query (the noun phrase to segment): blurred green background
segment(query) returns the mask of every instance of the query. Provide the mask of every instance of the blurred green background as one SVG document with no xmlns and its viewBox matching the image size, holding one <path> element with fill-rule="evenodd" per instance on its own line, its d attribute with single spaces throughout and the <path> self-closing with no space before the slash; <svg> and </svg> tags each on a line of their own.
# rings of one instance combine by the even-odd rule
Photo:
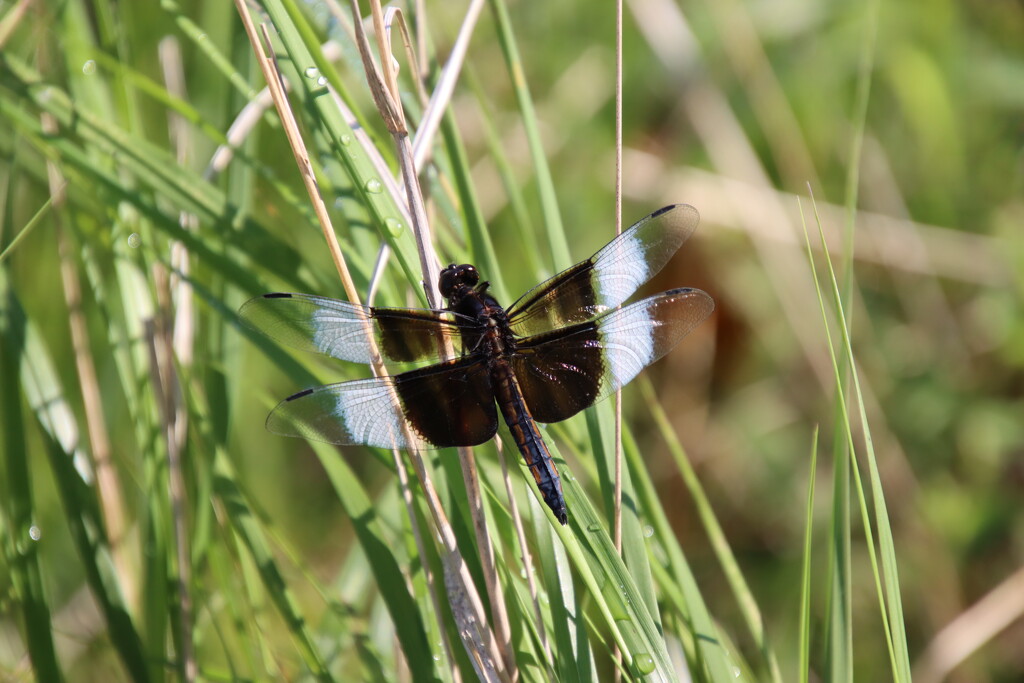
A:
<svg viewBox="0 0 1024 683">
<path fill-rule="evenodd" d="M 1024 237 L 1024 5 L 1018 2 L 901 2 L 862 3 L 635 0 L 626 4 L 624 45 L 623 220 L 626 225 L 667 203 L 689 202 L 703 215 L 697 233 L 648 290 L 700 286 L 718 302 L 715 316 L 649 374 L 697 470 L 760 608 L 787 681 L 794 672 L 809 449 L 816 425 L 826 454 L 834 436 L 833 378 L 800 228 L 818 210 L 841 280 L 851 273 L 853 340 L 893 526 L 912 664 L 918 681 L 1024 681 Z M 1 4 L 0 229 L 5 318 L 13 317 L 14 298 L 38 332 L 88 454 L 87 403 L 69 329 L 69 301 L 59 251 L 73 264 L 106 423 L 130 538 L 161 470 L 142 454 L 160 450 L 154 410 L 149 371 L 126 378 L 116 348 L 145 358 L 141 322 L 161 289 L 151 265 L 165 260 L 187 197 L 161 192 L 161 185 L 79 129 L 53 137 L 34 130 L 56 87 L 87 115 L 177 157 L 197 188 L 213 187 L 210 216 L 194 229 L 191 279 L 206 294 L 197 298 L 195 357 L 185 376 L 205 389 L 184 446 L 186 457 L 209 456 L 199 443 L 223 443 L 242 485 L 303 568 L 326 586 L 345 585 L 337 572 L 352 539 L 351 526 L 310 448 L 262 432 L 268 407 L 299 388 L 238 336 L 229 312 L 264 289 L 297 288 L 342 297 L 279 126 L 268 115 L 245 140 L 237 162 L 204 186 L 199 176 L 249 94 L 263 83 L 234 9 L 223 3 L 110 4 L 74 1 Z M 508 7 L 574 260 L 585 258 L 610 238 L 614 224 L 614 6 L 610 3 L 514 3 Z M 16 508 L 26 503 L 45 542 L 38 545 L 64 672 L 69 681 L 123 678 L 88 590 L 34 412 L 16 379 L 20 362 L 9 344 L 3 350 L 6 548 L 20 544 Z M 542 230 L 536 180 L 491 13 L 483 12 L 451 108 L 509 292 L 523 291 L 552 268 L 548 252 L 523 253 L 522 218 Z M 737 611 L 687 496 L 653 436 L 640 394 L 631 388 L 624 402 L 665 506 L 713 615 L 728 631 Z M 853 546 L 856 678 L 882 681 L 890 674 L 866 552 Z M 31 680 L 18 583 L 8 562 L 0 571 L 0 677 Z M 351 46 L 344 39 L 339 72 L 381 148 L 389 148 Z M 347 458 L 387 518 L 402 515 L 387 468 L 360 454 Z M 465 3 L 428 3 L 429 35 L 442 59 L 449 53 Z M 813 554 L 812 670 L 825 649 L 823 613 L 827 551 L 818 545 Z M 371 239 L 350 195 L 329 204 L 354 241 Z M 827 532 L 831 464 L 819 460 L 815 535 Z M 171 88 L 158 45 L 170 35 L 181 49 L 182 89 Z M 31 501 L 11 492 L 17 431 L 23 439 Z M 49 211 L 48 159 L 65 172 L 68 208 Z M 457 242 L 461 215 L 439 203 L 433 214 L 443 246 Z M 865 51 L 872 57 L 864 131 L 858 130 L 857 91 Z M 324 36 L 344 36 L 323 6 L 304 6 Z M 316 590 L 296 569 L 291 585 L 301 604 L 319 605 Z M 188 145 L 178 147 L 169 108 L 188 118 Z M 848 233 L 851 164 L 859 162 L 856 215 Z M 328 382 L 363 370 L 320 366 L 317 375 Z M 209 600 L 228 577 L 199 572 Z M 428 189 L 450 183 L 442 169 L 427 179 Z M 520 188 L 523 205 L 510 204 L 509 182 Z M 41 79 L 29 87 L 15 60 Z M 110 300 L 120 300 L 125 320 L 111 315 Z M 365 283 L 372 259 L 356 267 Z"/>
</svg>

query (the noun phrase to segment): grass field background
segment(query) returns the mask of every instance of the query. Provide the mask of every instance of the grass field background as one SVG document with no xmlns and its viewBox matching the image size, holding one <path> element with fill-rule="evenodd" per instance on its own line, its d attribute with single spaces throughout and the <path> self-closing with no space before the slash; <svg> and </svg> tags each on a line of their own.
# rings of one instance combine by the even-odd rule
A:
<svg viewBox="0 0 1024 683">
<path fill-rule="evenodd" d="M 644 291 L 696 286 L 715 297 L 716 313 L 623 394 L 627 480 L 624 563 L 610 549 L 609 405 L 546 430 L 571 480 L 569 528 L 554 529 L 514 452 L 505 454 L 533 565 L 524 568 L 495 448 L 476 449 L 509 636 L 497 671 L 473 665 L 458 632 L 459 609 L 420 487 L 412 486 L 418 542 L 388 454 L 364 448 L 338 450 L 266 433 L 262 421 L 278 400 L 307 386 L 369 376 L 367 368 L 288 352 L 243 330 L 235 313 L 244 300 L 272 290 L 345 298 L 296 166 L 236 8 L 229 3 L 68 1 L 0 4 L 0 679 L 25 681 L 204 680 L 457 680 L 517 669 L 521 680 L 608 680 L 617 664 L 628 679 L 702 680 L 1020 681 L 1024 675 L 1024 232 L 1024 8 L 1013 2 L 864 3 L 636 0 L 625 5 L 623 49 L 623 226 L 671 202 L 693 204 L 703 217 L 695 235 Z M 615 12 L 612 3 L 492 1 L 484 6 L 420 179 L 439 258 L 475 262 L 506 303 L 552 273 L 588 256 L 613 236 L 615 220 Z M 374 300 L 381 305 L 423 305 L 419 264 L 400 185 L 382 182 L 397 169 L 395 145 L 375 109 L 345 7 L 277 1 L 251 5 L 255 22 L 268 22 L 299 128 L 360 296 L 366 295 L 382 242 L 393 248 Z M 433 452 L 427 460 L 474 585 L 495 624 L 457 457 Z M 466 3 L 404 7 L 430 95 L 465 19 Z M 424 109 L 396 29 L 393 35 L 402 97 L 415 136 Z M 353 112 L 339 115 L 331 91 Z M 229 141 L 233 158 L 214 156 Z"/>
</svg>

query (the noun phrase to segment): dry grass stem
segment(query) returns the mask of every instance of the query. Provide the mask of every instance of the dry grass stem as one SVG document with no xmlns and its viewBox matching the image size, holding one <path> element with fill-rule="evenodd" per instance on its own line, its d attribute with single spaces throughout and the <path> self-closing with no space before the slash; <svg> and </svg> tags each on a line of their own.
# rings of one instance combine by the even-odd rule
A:
<svg viewBox="0 0 1024 683">
<path fill-rule="evenodd" d="M 179 614 L 178 623 L 179 658 L 178 669 L 184 681 L 195 681 L 198 674 L 198 668 L 193 641 L 193 611 L 191 589 L 191 542 L 185 515 L 187 490 L 181 464 L 181 444 L 175 422 L 178 415 L 181 395 L 177 373 L 174 364 L 171 333 L 167 323 L 171 315 L 167 272 L 161 264 L 155 262 L 152 273 L 158 298 L 154 317 L 144 321 L 145 337 L 149 360 L 150 377 L 159 418 L 162 424 L 168 461 L 168 481 L 177 576 L 175 580 Z"/>
<path fill-rule="evenodd" d="M 126 550 L 128 529 L 125 518 L 125 503 L 117 470 L 113 463 L 112 452 L 106 420 L 102 409 L 103 403 L 88 333 L 88 327 L 82 311 L 82 296 L 79 275 L 64 226 L 63 213 L 66 200 L 66 181 L 56 163 L 47 161 L 47 176 L 52 204 L 63 292 L 68 311 L 68 321 L 76 369 L 79 380 L 93 469 L 96 477 L 97 496 L 120 586 L 127 604 L 138 607 L 139 588 L 135 578 L 134 563 L 129 558 Z M 50 116 L 43 116 L 42 121 L 44 129 L 56 130 L 56 123 Z"/>
</svg>

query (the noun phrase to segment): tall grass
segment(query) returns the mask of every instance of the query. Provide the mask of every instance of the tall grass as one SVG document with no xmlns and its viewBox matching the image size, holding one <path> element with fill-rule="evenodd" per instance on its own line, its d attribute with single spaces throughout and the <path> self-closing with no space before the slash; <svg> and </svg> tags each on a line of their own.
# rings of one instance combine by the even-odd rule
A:
<svg viewBox="0 0 1024 683">
<path fill-rule="evenodd" d="M 622 553 L 611 542 L 614 434 L 609 404 L 545 430 L 563 476 L 571 524 L 553 524 L 513 449 L 474 448 L 482 498 L 469 495 L 455 453 L 428 453 L 422 465 L 371 449 L 338 449 L 265 434 L 261 421 L 277 400 L 301 388 L 366 376 L 365 369 L 292 354 L 242 327 L 235 311 L 244 300 L 268 290 L 343 296 L 314 208 L 236 10 L 226 3 L 140 5 L 72 2 L 9 7 L 0 21 L 0 198 L 0 348 L 2 677 L 18 680 L 469 680 L 608 680 L 814 680 L 935 680 L 949 671 L 1012 681 L 1014 661 L 998 619 L 979 602 L 981 634 L 966 665 L 928 648 L 933 636 L 1020 565 L 1012 454 L 1020 452 L 1019 340 L 1019 172 L 1007 139 L 1022 102 L 1012 99 L 1024 22 L 1018 10 L 972 9 L 957 26 L 915 8 L 814 6 L 785 24 L 741 3 L 628 5 L 625 42 L 625 221 L 681 200 L 702 210 L 699 233 L 652 287 L 699 286 L 714 294 L 717 315 L 625 394 Z M 431 234 L 417 244 L 418 218 L 399 179 L 403 139 L 380 120 L 346 7 L 268 0 L 248 10 L 267 30 L 315 180 L 357 295 L 378 305 L 426 305 L 424 253 L 478 265 L 502 301 L 589 254 L 612 237 L 611 7 L 490 3 L 474 25 L 451 100 L 431 108 L 464 18 L 451 3 L 405 10 L 423 79 L 404 49 L 392 48 Z M 813 185 L 818 238 L 803 241 L 795 193 Z M 965 60 L 949 46 L 953 37 L 986 47 Z M 429 127 L 437 134 L 425 148 L 415 137 Z M 422 482 L 437 488 L 441 517 Z M 477 505 L 487 532 L 473 529 Z"/>
</svg>

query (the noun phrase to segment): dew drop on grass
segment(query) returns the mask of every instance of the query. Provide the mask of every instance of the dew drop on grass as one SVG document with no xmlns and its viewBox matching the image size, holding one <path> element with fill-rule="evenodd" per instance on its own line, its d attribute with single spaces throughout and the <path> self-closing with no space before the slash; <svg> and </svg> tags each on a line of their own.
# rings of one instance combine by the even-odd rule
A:
<svg viewBox="0 0 1024 683">
<path fill-rule="evenodd" d="M 388 218 L 384 221 L 386 226 L 392 236 L 396 237 L 400 235 L 403 229 L 403 224 L 399 221 L 393 218 Z"/>
<path fill-rule="evenodd" d="M 307 78 L 315 79 L 319 77 L 319 72 L 318 68 L 314 66 L 310 66 L 305 69 L 304 74 Z"/>
<path fill-rule="evenodd" d="M 381 182 L 374 178 L 367 181 L 365 185 L 365 190 L 370 193 L 376 194 L 381 192 L 383 188 Z"/>
<path fill-rule="evenodd" d="M 41 529 L 35 525 L 31 525 L 29 529 L 29 537 L 34 541 L 40 540 L 41 536 Z"/>
<path fill-rule="evenodd" d="M 95 60 L 90 59 L 85 61 L 82 67 L 82 73 L 86 75 L 93 75 L 96 71 L 96 64 Z"/>
<path fill-rule="evenodd" d="M 633 663 L 638 673 L 645 675 L 654 671 L 655 665 L 653 657 L 647 653 L 638 653 L 633 656 Z"/>
<path fill-rule="evenodd" d="M 138 233 L 131 233 L 127 239 L 129 247 L 133 248 L 137 248 L 141 245 L 142 239 Z"/>
</svg>

